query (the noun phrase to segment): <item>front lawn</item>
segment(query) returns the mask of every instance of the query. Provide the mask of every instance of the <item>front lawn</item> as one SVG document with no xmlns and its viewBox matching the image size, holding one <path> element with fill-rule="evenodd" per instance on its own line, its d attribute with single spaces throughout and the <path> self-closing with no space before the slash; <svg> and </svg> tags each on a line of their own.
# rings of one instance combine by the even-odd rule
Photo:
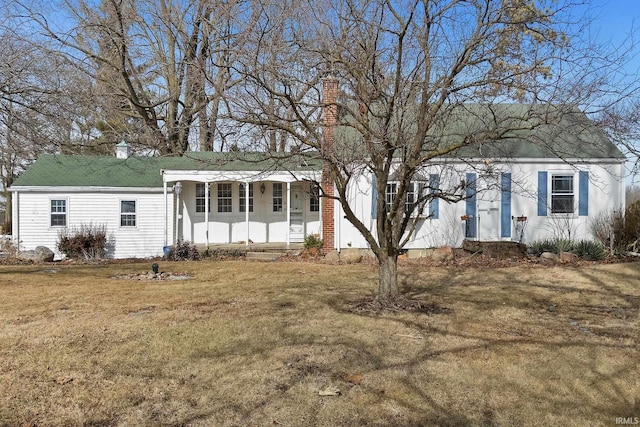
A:
<svg viewBox="0 0 640 427">
<path fill-rule="evenodd" d="M 428 308 L 425 313 L 393 312 L 374 314 L 358 310 L 358 301 L 375 291 L 377 272 L 372 265 L 331 265 L 289 262 L 253 263 L 242 261 L 160 263 L 161 270 L 192 278 L 185 280 L 136 280 L 136 274 L 150 270 L 149 263 L 94 265 L 61 265 L 0 266 L 0 426 L 90 425 L 95 426 L 228 426 L 607 425 L 640 416 L 640 263 L 549 267 L 537 265 L 490 269 L 405 265 L 400 268 L 403 290 Z"/>
</svg>

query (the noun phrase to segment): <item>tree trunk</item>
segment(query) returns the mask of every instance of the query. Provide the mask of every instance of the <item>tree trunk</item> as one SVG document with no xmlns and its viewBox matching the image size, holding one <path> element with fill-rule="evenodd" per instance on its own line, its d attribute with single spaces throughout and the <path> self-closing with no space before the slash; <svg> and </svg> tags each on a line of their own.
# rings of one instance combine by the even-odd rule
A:
<svg viewBox="0 0 640 427">
<path fill-rule="evenodd" d="M 383 255 L 379 260 L 379 290 L 377 298 L 378 303 L 383 306 L 388 306 L 397 298 L 398 294 L 397 271 L 397 255 Z"/>
</svg>

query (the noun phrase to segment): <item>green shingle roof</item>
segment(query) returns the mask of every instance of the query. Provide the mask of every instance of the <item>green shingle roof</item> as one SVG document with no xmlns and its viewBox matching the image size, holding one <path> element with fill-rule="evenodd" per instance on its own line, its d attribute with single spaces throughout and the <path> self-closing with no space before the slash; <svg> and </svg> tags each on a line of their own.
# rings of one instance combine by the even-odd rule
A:
<svg viewBox="0 0 640 427">
<path fill-rule="evenodd" d="M 13 183 L 12 187 L 37 186 L 53 186 L 57 187 L 72 186 L 133 187 L 163 187 L 161 170 L 242 171 L 252 172 L 269 171 L 309 171 L 322 169 L 319 160 L 310 156 L 294 155 L 281 155 L 277 157 L 270 157 L 262 153 L 224 153 L 208 152 L 206 153 L 190 153 L 182 157 L 131 157 L 124 159 L 108 156 L 56 155 L 42 155 Z"/>
<path fill-rule="evenodd" d="M 609 159 L 624 160 L 624 156 L 603 130 L 587 118 L 585 114 L 570 106 L 550 105 L 506 104 L 461 104 L 444 106 L 431 126 L 423 143 L 423 152 L 439 151 L 466 140 L 467 145 L 442 157 L 452 159 L 478 158 L 489 159 L 503 158 L 510 159 L 526 158 L 533 159 Z M 388 129 L 376 128 L 376 117 L 371 117 L 370 125 L 373 130 L 373 137 L 380 139 L 391 135 L 391 139 L 406 137 L 411 138 L 418 128 L 414 110 L 405 107 L 391 123 Z M 342 125 L 336 130 L 336 147 L 348 157 L 355 151 L 362 151 L 362 136 L 349 124 L 355 120 L 346 113 L 341 117 Z"/>
</svg>

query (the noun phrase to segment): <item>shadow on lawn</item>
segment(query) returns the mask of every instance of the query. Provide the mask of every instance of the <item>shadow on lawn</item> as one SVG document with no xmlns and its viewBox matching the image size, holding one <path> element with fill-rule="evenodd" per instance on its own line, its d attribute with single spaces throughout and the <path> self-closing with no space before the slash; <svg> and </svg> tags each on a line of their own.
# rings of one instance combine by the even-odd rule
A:
<svg viewBox="0 0 640 427">
<path fill-rule="evenodd" d="M 495 418 L 500 409 L 486 402 L 476 402 L 482 407 L 468 408 L 475 414 L 471 418 L 455 408 L 447 407 L 433 398 L 434 386 L 445 377 L 426 379 L 424 372 L 414 376 L 424 378 L 421 382 L 413 381 L 411 373 L 423 370 L 425 363 L 442 359 L 464 361 L 479 354 L 516 353 L 520 350 L 523 358 L 503 368 L 521 370 L 532 369 L 525 359 L 528 355 L 537 360 L 538 352 L 546 355 L 539 361 L 543 366 L 547 357 L 549 366 L 527 372 L 532 383 L 522 382 L 522 371 L 510 378 L 506 373 L 499 375 L 501 388 L 519 396 L 533 405 L 537 402 L 560 418 L 572 414 L 612 424 L 617 417 L 640 417 L 640 392 L 637 381 L 638 373 L 637 354 L 640 349 L 638 323 L 640 315 L 640 297 L 623 291 L 611 283 L 639 283 L 637 276 L 624 270 L 608 273 L 607 282 L 585 269 L 577 270 L 578 274 L 595 286 L 596 290 L 586 290 L 566 284 L 541 284 L 514 277 L 511 270 L 490 270 L 495 283 L 471 282 L 463 272 L 451 269 L 445 276 L 431 282 L 419 271 L 403 272 L 401 282 L 403 296 L 419 301 L 423 305 L 439 308 L 425 314 L 386 312 L 381 314 L 369 313 L 354 313 L 374 318 L 379 317 L 415 331 L 425 337 L 438 337 L 442 340 L 463 343 L 434 350 L 427 342 L 419 356 L 394 364 L 372 365 L 372 371 L 402 369 L 408 373 L 405 385 L 424 405 L 417 406 L 408 400 L 399 400 L 389 395 L 380 396 L 380 401 L 391 400 L 415 413 L 428 413 L 420 422 L 445 426 L 464 425 L 499 425 Z M 495 331 L 495 324 L 475 325 L 472 331 L 466 331 L 464 321 L 459 328 L 447 319 L 457 318 L 456 309 L 460 306 L 472 309 L 487 317 L 494 310 L 517 310 L 523 316 L 514 324 L 508 324 L 503 331 Z M 578 299 L 566 304 L 552 302 L 572 293 L 580 295 L 586 294 L 609 303 L 596 306 Z M 367 360 L 375 357 L 366 344 L 351 341 L 349 346 Z M 333 298 L 329 303 L 338 312 L 353 313 L 350 305 Z M 623 327 L 599 328 L 598 322 L 605 324 L 610 320 L 624 323 Z M 561 366 L 558 374 L 553 373 L 554 358 Z M 620 360 L 609 363 L 604 359 L 615 358 L 616 354 L 623 355 Z M 528 423 L 536 420 L 512 419 L 514 423 Z M 492 288 L 490 292 L 484 293 L 482 287 Z M 491 301 L 497 294 L 499 301 Z M 534 378 L 537 373 L 543 378 Z M 635 395 L 630 386 L 636 388 Z"/>
</svg>

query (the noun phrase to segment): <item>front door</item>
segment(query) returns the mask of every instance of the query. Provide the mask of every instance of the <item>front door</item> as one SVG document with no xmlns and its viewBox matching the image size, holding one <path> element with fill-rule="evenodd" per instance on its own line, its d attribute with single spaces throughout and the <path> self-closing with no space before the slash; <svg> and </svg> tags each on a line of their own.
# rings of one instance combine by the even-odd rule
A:
<svg viewBox="0 0 640 427">
<path fill-rule="evenodd" d="M 289 226 L 290 240 L 292 242 L 303 242 L 305 234 L 304 218 L 305 194 L 301 183 L 292 183 L 291 186 L 290 215 L 290 222 Z"/>
<path fill-rule="evenodd" d="M 499 181 L 492 177 L 488 177 L 479 182 L 479 191 L 477 195 L 477 214 L 478 240 L 483 241 L 495 241 L 500 240 L 500 192 Z"/>
</svg>

